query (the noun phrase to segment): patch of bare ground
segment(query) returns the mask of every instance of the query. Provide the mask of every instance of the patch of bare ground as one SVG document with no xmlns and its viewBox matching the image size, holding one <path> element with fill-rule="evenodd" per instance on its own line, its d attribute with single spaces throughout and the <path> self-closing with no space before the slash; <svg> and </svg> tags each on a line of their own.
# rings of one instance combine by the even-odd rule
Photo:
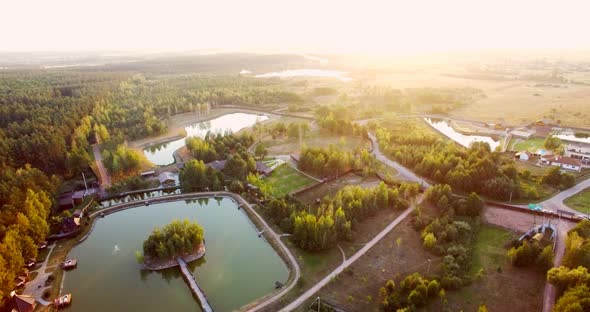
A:
<svg viewBox="0 0 590 312">
<path fill-rule="evenodd" d="M 411 219 L 408 218 L 395 228 L 381 241 L 330 284 L 319 292 L 318 296 L 324 301 L 334 305 L 346 311 L 380 311 L 380 304 L 379 291 L 390 278 L 398 282 L 405 276 L 416 271 L 426 276 L 440 272 L 440 259 L 426 251 L 422 246 L 422 241 L 419 234 L 411 227 Z M 430 267 L 428 259 L 431 259 Z"/>
<path fill-rule="evenodd" d="M 561 222 L 573 225 L 573 223 L 569 221 L 560 220 L 556 217 L 546 218 L 524 212 L 498 208 L 494 208 L 493 206 L 486 206 L 483 212 L 483 220 L 488 223 L 518 232 L 524 233 L 530 229 L 536 224 L 540 224 L 544 222 L 550 222 L 553 224 L 557 224 L 557 222 Z"/>
<path fill-rule="evenodd" d="M 336 194 L 339 190 L 348 185 L 356 185 L 368 188 L 377 186 L 381 181 L 373 175 L 365 177 L 353 173 L 349 173 L 339 178 L 316 187 L 297 195 L 297 199 L 308 204 L 312 204 L 317 199 L 322 199 L 326 196 L 331 196 Z"/>
</svg>

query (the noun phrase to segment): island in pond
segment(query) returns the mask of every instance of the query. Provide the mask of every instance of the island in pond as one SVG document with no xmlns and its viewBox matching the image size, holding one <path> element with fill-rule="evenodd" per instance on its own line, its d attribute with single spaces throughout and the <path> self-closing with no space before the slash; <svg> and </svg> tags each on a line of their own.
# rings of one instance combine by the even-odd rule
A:
<svg viewBox="0 0 590 312">
<path fill-rule="evenodd" d="M 165 226 L 163 229 L 155 228 L 143 245 L 143 267 L 149 270 L 158 270 L 173 267 L 178 265 L 176 258 L 180 257 L 187 263 L 198 259 L 205 255 L 204 231 L 202 227 L 198 224 L 185 219 L 184 221 L 175 220 Z"/>
</svg>

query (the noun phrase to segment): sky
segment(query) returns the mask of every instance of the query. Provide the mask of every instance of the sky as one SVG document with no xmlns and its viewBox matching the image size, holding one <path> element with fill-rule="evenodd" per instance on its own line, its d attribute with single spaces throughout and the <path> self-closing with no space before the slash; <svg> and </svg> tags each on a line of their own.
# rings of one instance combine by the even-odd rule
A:
<svg viewBox="0 0 590 312">
<path fill-rule="evenodd" d="M 422 1 L 324 0 L 207 0 L 0 0 L 0 51 L 86 51 L 109 50 L 187 50 L 210 49 L 254 51 L 282 51 L 402 53 L 494 49 L 533 49 L 570 50 L 590 48 L 590 20 L 587 16 L 590 11 L 590 1 L 546 0 L 443 0 Z"/>
</svg>

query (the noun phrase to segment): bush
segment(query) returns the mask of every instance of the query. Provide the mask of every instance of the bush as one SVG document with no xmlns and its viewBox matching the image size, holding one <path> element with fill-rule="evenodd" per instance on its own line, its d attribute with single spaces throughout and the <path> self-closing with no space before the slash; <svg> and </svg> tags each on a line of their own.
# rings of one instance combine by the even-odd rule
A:
<svg viewBox="0 0 590 312">
<path fill-rule="evenodd" d="M 428 284 L 427 292 L 429 297 L 432 298 L 436 297 L 440 290 L 440 283 L 436 280 L 431 280 Z"/>
<path fill-rule="evenodd" d="M 231 192 L 238 193 L 238 194 L 244 191 L 244 187 L 242 182 L 238 180 L 233 180 L 230 185 L 229 188 Z"/>
<path fill-rule="evenodd" d="M 530 243 L 526 241 L 523 241 L 522 245 L 517 248 L 513 247 L 508 251 L 507 255 L 510 259 L 513 265 L 519 267 L 524 267 L 529 265 L 535 262 L 541 251 L 540 245 L 536 242 Z"/>
<path fill-rule="evenodd" d="M 553 267 L 553 261 L 554 255 L 553 251 L 552 246 L 549 245 L 542 249 L 542 250 L 539 254 L 536 260 L 536 264 L 541 270 L 546 271 Z"/>
</svg>

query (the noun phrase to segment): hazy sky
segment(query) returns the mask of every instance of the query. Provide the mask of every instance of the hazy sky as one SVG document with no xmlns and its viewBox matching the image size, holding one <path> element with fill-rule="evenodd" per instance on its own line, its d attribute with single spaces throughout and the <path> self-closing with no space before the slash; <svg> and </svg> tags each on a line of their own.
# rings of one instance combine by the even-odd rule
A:
<svg viewBox="0 0 590 312">
<path fill-rule="evenodd" d="M 0 50 L 49 50 L 210 49 L 251 50 L 258 49 L 284 51 L 297 49 L 313 52 L 425 52 L 470 49 L 567 49 L 590 48 L 590 1 L 538 0 L 434 0 L 430 1 L 312 0 L 208 0 L 0 0 Z"/>
</svg>

